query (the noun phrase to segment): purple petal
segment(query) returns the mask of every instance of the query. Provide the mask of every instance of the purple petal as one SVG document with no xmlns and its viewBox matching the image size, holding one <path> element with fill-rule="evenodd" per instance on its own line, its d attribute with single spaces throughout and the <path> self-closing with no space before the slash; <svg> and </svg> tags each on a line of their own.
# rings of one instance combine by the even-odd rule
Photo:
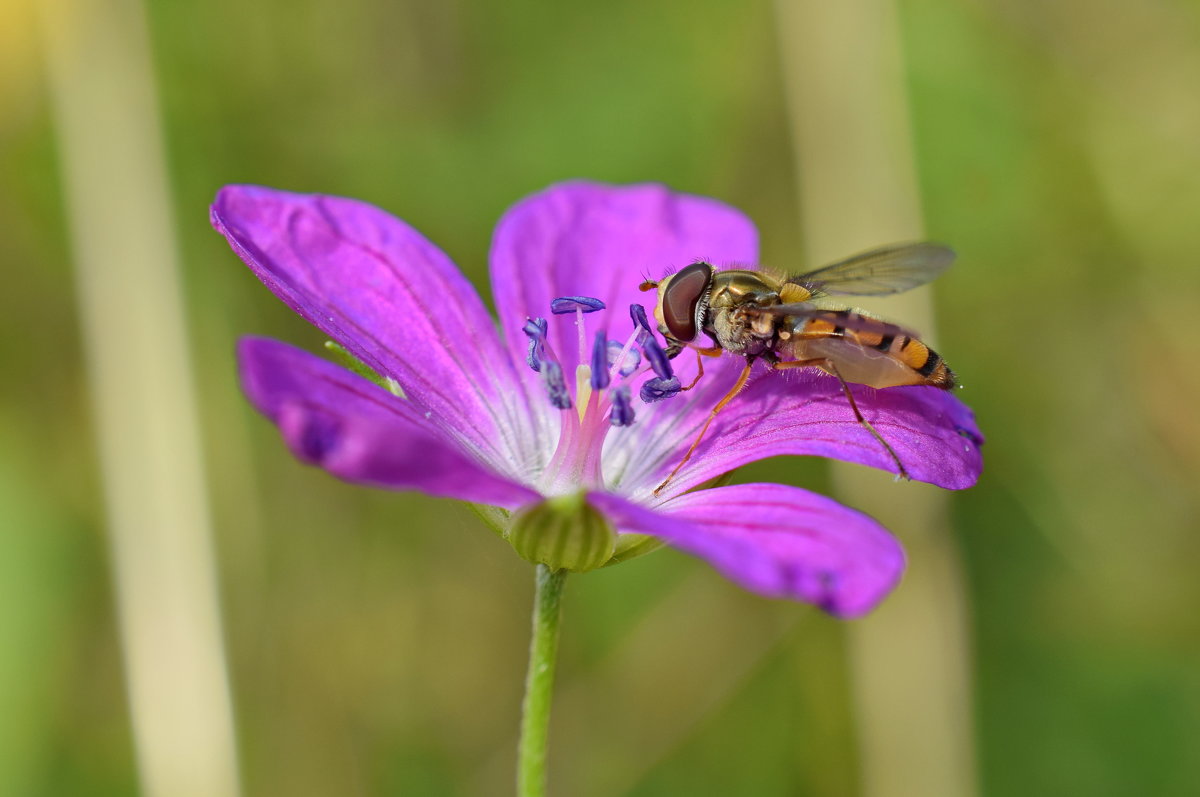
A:
<svg viewBox="0 0 1200 797">
<path fill-rule="evenodd" d="M 491 470 L 466 439 L 448 439 L 443 429 L 429 420 L 410 402 L 396 397 L 371 382 L 304 351 L 270 339 L 244 338 L 239 343 L 238 352 L 243 389 L 256 408 L 277 424 L 288 446 L 300 460 L 318 466 L 348 482 L 392 489 L 413 489 L 435 495 L 510 508 L 538 499 L 537 493 Z"/>
<path fill-rule="evenodd" d="M 526 317 L 545 316 L 554 298 L 569 296 L 593 297 L 603 302 L 609 310 L 584 316 L 584 341 L 590 342 L 598 329 L 607 329 L 610 337 L 623 340 L 632 329 L 624 308 L 647 299 L 637 288 L 647 274 L 656 277 L 702 258 L 719 265 L 755 263 L 758 253 L 755 227 L 742 213 L 713 199 L 673 193 L 660 185 L 612 186 L 580 182 L 559 185 L 523 200 L 508 211 L 496 229 L 490 258 L 493 288 L 503 334 L 514 358 L 525 357 L 526 340 L 520 329 Z M 588 358 L 588 351 L 578 352 L 580 336 L 574 314 L 550 317 L 550 343 L 568 374 Z M 527 384 L 537 385 L 535 377 L 523 373 Z"/>
<path fill-rule="evenodd" d="M 283 301 L 377 372 L 398 380 L 411 402 L 481 448 L 503 435 L 502 446 L 517 460 L 527 459 L 539 431 L 526 410 L 513 363 L 494 332 L 494 326 L 475 290 L 442 252 L 405 223 L 366 203 L 329 196 L 296 194 L 252 186 L 227 186 L 219 192 L 211 210 L 212 223 L 249 267 Z M 522 315 L 514 331 L 519 335 Z"/>
<path fill-rule="evenodd" d="M 761 365 L 746 389 L 721 411 L 693 456 L 664 493 L 675 495 L 749 462 L 777 455 L 815 455 L 843 460 L 896 472 L 895 463 L 881 445 L 856 420 L 835 378 L 815 372 L 770 372 Z M 971 411 L 953 393 L 931 387 L 894 387 L 880 390 L 854 384 L 851 388 L 861 412 L 894 449 L 912 478 L 952 489 L 973 486 L 982 469 L 982 437 Z M 676 466 L 716 404 L 732 385 L 744 363 L 736 357 L 725 357 L 718 361 L 706 360 L 704 376 L 696 388 L 648 408 L 639 420 L 637 439 L 630 433 L 606 449 L 607 466 L 620 476 L 621 493 L 644 497 Z M 673 361 L 681 380 L 688 383 L 695 372 L 694 359 L 685 354 Z"/>
<path fill-rule="evenodd" d="M 823 496 L 793 487 L 774 484 L 747 484 L 700 491 L 677 497 L 654 511 L 609 494 L 592 494 L 588 500 L 612 519 L 620 531 L 649 534 L 665 540 L 672 546 L 705 559 L 725 576 L 748 589 L 770 597 L 795 599 L 813 603 L 839 617 L 854 617 L 869 611 L 898 583 L 906 561 L 900 544 L 873 519 Z"/>
</svg>

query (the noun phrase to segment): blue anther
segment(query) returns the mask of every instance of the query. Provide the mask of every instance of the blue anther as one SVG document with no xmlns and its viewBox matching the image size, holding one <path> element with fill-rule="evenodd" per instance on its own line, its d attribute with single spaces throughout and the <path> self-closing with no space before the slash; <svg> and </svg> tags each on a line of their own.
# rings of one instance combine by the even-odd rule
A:
<svg viewBox="0 0 1200 797">
<path fill-rule="evenodd" d="M 541 366 L 548 327 L 548 322 L 545 318 L 528 319 L 522 329 L 529 337 L 529 346 L 527 354 L 527 363 L 531 369 L 537 372 L 541 370 Z"/>
<path fill-rule="evenodd" d="M 544 360 L 542 364 L 541 372 L 547 387 L 548 394 L 552 405 L 559 409 L 567 410 L 572 407 L 571 397 L 567 387 L 562 368 L 558 363 L 552 360 Z"/>
<path fill-rule="evenodd" d="M 614 388 L 610 393 L 612 401 L 612 408 L 609 418 L 611 425 L 620 427 L 629 426 L 634 422 L 635 414 L 630 397 L 630 390 L 628 386 L 622 385 Z"/>
<path fill-rule="evenodd" d="M 656 375 L 664 379 L 669 379 L 673 377 L 673 370 L 667 355 L 653 336 L 647 336 L 642 343 L 643 351 Z"/>
<path fill-rule="evenodd" d="M 610 369 L 615 364 L 621 356 L 623 351 L 625 352 L 624 359 L 619 368 L 619 374 L 622 376 L 628 376 L 634 372 L 640 364 L 641 356 L 637 349 L 631 348 L 627 351 L 622 343 L 618 341 L 608 341 L 608 360 Z"/>
<path fill-rule="evenodd" d="M 598 299 L 584 296 L 568 296 L 552 299 L 550 307 L 553 314 L 564 314 L 573 313 L 577 310 L 582 310 L 585 314 L 605 309 L 605 304 Z"/>
<path fill-rule="evenodd" d="M 630 312 L 631 318 L 635 326 L 647 332 L 652 332 L 646 313 L 645 309 L 642 305 L 634 303 L 630 305 Z"/>
<path fill-rule="evenodd" d="M 670 398 L 680 392 L 682 387 L 678 378 L 673 376 L 669 378 L 657 378 L 651 379 L 644 383 L 640 391 L 640 398 L 645 403 L 652 403 Z"/>
<path fill-rule="evenodd" d="M 608 386 L 610 382 L 609 367 L 606 334 L 602 331 L 598 331 L 595 337 L 590 359 L 590 368 L 591 372 L 590 381 L 593 390 L 602 390 Z"/>
</svg>

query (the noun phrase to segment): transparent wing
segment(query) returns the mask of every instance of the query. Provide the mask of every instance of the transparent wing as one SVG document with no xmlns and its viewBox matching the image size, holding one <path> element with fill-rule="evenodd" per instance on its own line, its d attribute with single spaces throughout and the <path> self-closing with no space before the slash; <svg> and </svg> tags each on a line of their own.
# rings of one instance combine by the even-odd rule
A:
<svg viewBox="0 0 1200 797">
<path fill-rule="evenodd" d="M 789 277 L 786 282 L 800 285 L 816 294 L 869 295 L 885 295 L 906 291 L 930 281 L 947 269 L 955 259 L 955 251 L 941 244 L 923 242 L 885 246 L 852 256 L 807 273 Z"/>
<path fill-rule="evenodd" d="M 876 318 L 855 310 L 835 310 L 819 308 L 807 303 L 798 303 L 759 307 L 744 310 L 750 317 L 756 314 L 794 318 L 798 322 L 814 319 L 822 320 L 834 326 L 861 332 L 875 333 L 883 336 L 921 338 L 916 332 L 893 323 Z"/>
</svg>

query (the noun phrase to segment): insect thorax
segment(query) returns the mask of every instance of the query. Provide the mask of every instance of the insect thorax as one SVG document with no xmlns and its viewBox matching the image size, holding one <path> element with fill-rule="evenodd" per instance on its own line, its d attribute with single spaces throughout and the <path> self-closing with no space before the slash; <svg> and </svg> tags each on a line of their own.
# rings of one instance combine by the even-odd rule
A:
<svg viewBox="0 0 1200 797">
<path fill-rule="evenodd" d="M 748 308 L 769 306 L 779 304 L 778 282 L 768 275 L 753 271 L 731 270 L 715 274 L 710 294 L 705 330 L 721 348 L 736 354 L 758 355 L 776 345 L 777 324 L 773 318 L 745 312 Z"/>
</svg>

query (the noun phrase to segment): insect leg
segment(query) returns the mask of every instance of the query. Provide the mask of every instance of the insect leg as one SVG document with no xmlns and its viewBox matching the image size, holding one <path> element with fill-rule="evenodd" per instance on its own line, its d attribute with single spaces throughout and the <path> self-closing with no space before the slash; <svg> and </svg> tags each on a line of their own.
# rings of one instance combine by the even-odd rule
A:
<svg viewBox="0 0 1200 797">
<path fill-rule="evenodd" d="M 898 469 L 897 477 L 907 480 L 911 478 L 899 457 L 892 447 L 877 431 L 870 422 L 866 420 L 858 408 L 848 384 L 842 376 L 833 361 L 825 358 L 814 358 L 816 359 L 780 362 L 772 365 L 772 369 L 781 370 L 793 368 L 816 366 L 831 372 L 838 380 L 858 423 L 868 430 L 873 437 L 882 445 L 895 463 Z"/>
<path fill-rule="evenodd" d="M 692 347 L 697 356 L 698 371 L 696 376 L 690 384 L 682 388 L 682 392 L 692 389 L 698 383 L 704 372 L 703 363 L 703 357 L 719 357 L 723 350 L 718 347 L 708 348 Z"/>
<path fill-rule="evenodd" d="M 689 460 L 703 438 L 709 427 L 717 415 L 745 386 L 751 372 L 753 361 L 748 360 L 737 381 L 731 389 L 712 410 L 696 438 L 682 459 L 662 483 L 655 488 L 654 494 L 658 495 L 671 481 L 680 470 Z"/>
</svg>

